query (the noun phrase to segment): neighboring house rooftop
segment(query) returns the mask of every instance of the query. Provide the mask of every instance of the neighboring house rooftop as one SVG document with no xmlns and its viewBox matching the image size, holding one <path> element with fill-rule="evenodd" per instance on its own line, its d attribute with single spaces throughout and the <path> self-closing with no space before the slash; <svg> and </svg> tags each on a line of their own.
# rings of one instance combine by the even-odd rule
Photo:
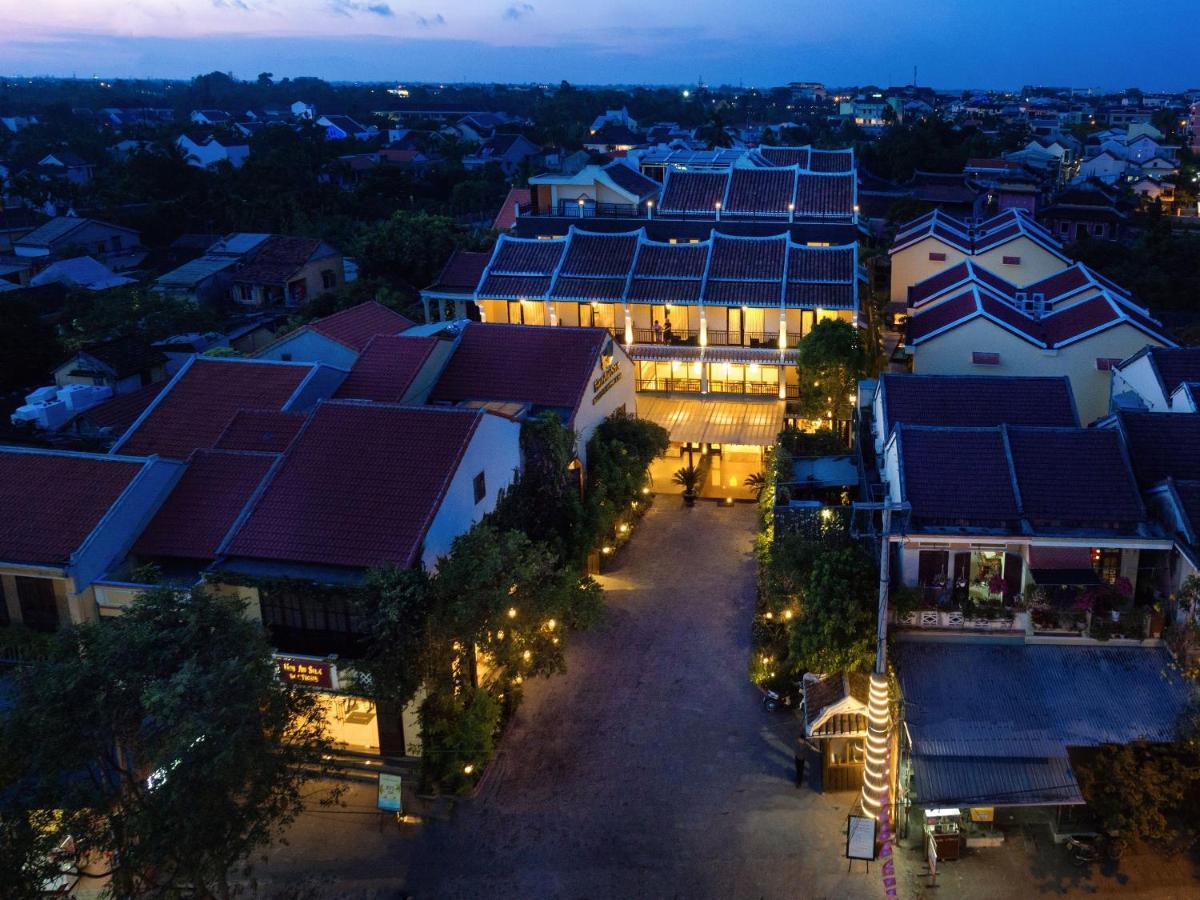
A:
<svg viewBox="0 0 1200 900">
<path fill-rule="evenodd" d="M 1136 531 L 1147 519 L 1121 437 L 1111 429 L 1045 428 L 1002 426 L 991 428 L 941 428 L 900 424 L 892 431 L 899 453 L 901 497 L 911 504 L 911 518 L 917 531 L 966 529 L 1013 533 L 1047 534 L 1073 530 L 1119 532 Z"/>
<path fill-rule="evenodd" d="M 1078 427 L 1079 423 L 1069 379 L 1065 377 L 1050 377 L 927 375 L 885 373 L 880 376 L 879 385 L 886 421 L 880 424 L 890 429 L 899 424 L 929 426 L 968 427 L 990 427 L 1000 425 Z"/>
<path fill-rule="evenodd" d="M 429 359 L 439 340 L 434 337 L 416 337 L 380 334 L 373 337 L 364 348 L 345 379 L 334 394 L 335 399 L 356 399 L 390 403 L 401 402 Z"/>
<path fill-rule="evenodd" d="M 439 274 L 435 282 L 423 290 L 431 293 L 460 294 L 467 298 L 473 297 L 476 288 L 491 257 L 491 253 L 466 251 L 459 249 L 455 249 Z"/>
<path fill-rule="evenodd" d="M 106 401 L 83 411 L 78 418 L 86 421 L 95 428 L 105 430 L 119 438 L 140 416 L 166 385 L 167 381 L 158 381 L 126 394 L 119 394 Z"/>
<path fill-rule="evenodd" d="M 225 450 L 197 450 L 192 455 L 182 476 L 133 547 L 133 552 L 140 556 L 211 560 L 216 558 L 218 549 L 248 501 L 278 457 L 271 454 L 238 452 Z"/>
<path fill-rule="evenodd" d="M 390 563 L 406 568 L 419 559 L 425 536 L 465 451 L 485 413 L 479 411 L 333 401 L 322 404 L 315 411 L 225 550 L 226 556 L 363 569 Z"/>
<path fill-rule="evenodd" d="M 0 446 L 0 559 L 6 562 L 60 566 L 70 565 L 74 555 L 101 523 L 110 509 L 144 469 L 149 461 L 93 455 Z"/>
<path fill-rule="evenodd" d="M 1172 347 L 1168 348 L 1149 346 L 1122 363 L 1122 367 L 1143 356 L 1148 358 L 1165 397 L 1169 398 L 1184 382 L 1200 382 L 1200 348 L 1191 347 L 1179 348 Z"/>
<path fill-rule="evenodd" d="M 192 357 L 114 449 L 126 454 L 145 455 L 156 454 L 175 459 L 187 459 L 194 450 L 213 448 L 237 411 L 244 409 L 284 409 L 305 380 L 318 367 L 307 363 L 289 363 Z"/>
<path fill-rule="evenodd" d="M 111 269 L 89 256 L 80 256 L 75 258 L 56 261 L 32 277 L 30 284 L 34 286 L 55 283 L 60 283 L 96 291 L 134 283 L 134 279 L 114 273 Z"/>
<path fill-rule="evenodd" d="M 380 334 L 397 334 L 413 326 L 413 321 L 375 301 L 368 301 L 323 318 L 314 320 L 303 326 L 356 351 L 362 351 L 374 336 Z"/>
<path fill-rule="evenodd" d="M 1122 410 L 1105 422 L 1121 433 L 1127 445 L 1134 473 L 1140 486 L 1146 490 L 1170 477 L 1179 480 L 1200 480 L 1200 413 L 1154 413 Z"/>
<path fill-rule="evenodd" d="M 889 254 L 894 254 L 927 238 L 932 237 L 967 254 L 980 254 L 1022 237 L 1028 238 L 1043 249 L 1062 260 L 1065 266 L 1072 261 L 1062 253 L 1062 244 L 1046 229 L 1034 221 L 1026 211 L 1019 209 L 1009 209 L 974 226 L 940 210 L 935 210 L 899 226 Z"/>
<path fill-rule="evenodd" d="M 249 262 L 237 270 L 234 277 L 237 282 L 253 284 L 284 285 L 301 268 L 311 260 L 323 244 L 320 239 L 272 235 L 261 243 Z"/>
<path fill-rule="evenodd" d="M 531 201 L 531 192 L 529 188 L 510 188 L 510 189 L 497 214 L 491 228 L 498 231 L 506 231 L 512 228 L 516 220 L 516 205 L 527 206 Z"/>
<path fill-rule="evenodd" d="M 214 445 L 215 449 L 277 453 L 282 453 L 288 448 L 307 418 L 305 414 L 272 409 L 242 409 L 235 414 Z"/>
<path fill-rule="evenodd" d="M 166 363 L 167 359 L 161 350 L 147 343 L 139 336 L 129 335 L 87 345 L 81 348 L 60 366 L 77 359 L 82 354 L 92 357 L 110 369 L 118 380 L 153 369 Z"/>
<path fill-rule="evenodd" d="M 47 221 L 30 232 L 17 239 L 14 243 L 22 246 L 39 247 L 47 247 L 68 240 L 72 234 L 87 225 L 92 224 L 137 235 L 135 230 L 97 220 L 72 216 L 58 216 Z"/>
<path fill-rule="evenodd" d="M 605 329 L 565 327 L 536 328 L 514 325 L 470 323 L 464 329 L 459 344 L 430 395 L 430 402 L 509 401 L 565 411 L 564 421 L 568 423 L 590 384 L 597 359 L 612 338 Z"/>
<path fill-rule="evenodd" d="M 232 267 L 238 261 L 234 256 L 206 255 L 190 261 L 177 268 L 166 273 L 156 279 L 156 285 L 165 288 L 190 289 L 211 277 Z"/>
<path fill-rule="evenodd" d="M 1175 738 L 1178 719 L 1188 705 L 1189 690 L 1165 648 L 1094 646 L 1053 644 L 937 642 L 899 641 L 892 652 L 904 701 L 906 727 L 912 744 L 914 804 L 924 807 L 1019 806 L 1084 802 L 1068 757 L 1068 749 L 1138 741 L 1169 742 Z"/>
</svg>

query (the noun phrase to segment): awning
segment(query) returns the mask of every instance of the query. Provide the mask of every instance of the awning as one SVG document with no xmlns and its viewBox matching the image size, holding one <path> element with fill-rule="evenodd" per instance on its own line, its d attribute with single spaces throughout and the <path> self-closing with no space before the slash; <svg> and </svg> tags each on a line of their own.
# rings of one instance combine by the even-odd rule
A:
<svg viewBox="0 0 1200 900">
<path fill-rule="evenodd" d="M 1099 583 L 1099 579 L 1092 565 L 1090 549 L 1085 547 L 1050 547 L 1031 545 L 1029 549 L 1029 564 L 1030 572 L 1036 584 L 1044 586 L 1061 585 L 1089 585 Z"/>
<path fill-rule="evenodd" d="M 660 425 L 667 430 L 671 441 L 682 443 L 708 443 L 765 446 L 773 445 L 784 424 L 786 402 L 775 400 L 741 401 L 729 400 L 706 400 L 662 397 L 641 394 L 637 396 L 637 415 Z"/>
<path fill-rule="evenodd" d="M 991 806 L 1000 807 L 1054 805 L 1078 805 L 1085 802 L 1067 757 L 1039 758 L 1006 758 L 991 756 L 963 757 L 913 756 L 912 763 L 914 802 L 919 805 L 954 806 Z"/>
</svg>

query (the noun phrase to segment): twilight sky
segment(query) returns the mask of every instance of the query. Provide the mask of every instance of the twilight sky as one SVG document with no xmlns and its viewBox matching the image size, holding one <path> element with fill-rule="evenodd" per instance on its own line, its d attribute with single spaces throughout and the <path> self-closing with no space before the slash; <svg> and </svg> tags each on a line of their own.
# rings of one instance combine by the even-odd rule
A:
<svg viewBox="0 0 1200 900">
<path fill-rule="evenodd" d="M 458 81 L 571 81 L 579 83 L 691 83 L 701 76 L 711 84 L 773 85 L 795 80 L 819 80 L 831 84 L 908 83 L 917 64 L 921 83 L 944 87 L 1016 87 L 1030 83 L 1112 88 L 1179 89 L 1200 85 L 1200 57 L 1186 44 L 1163 39 L 1161 24 L 1194 21 L 1195 0 L 1160 0 L 1142 23 L 1125 0 L 813 0 L 434 0 L 0 0 L 0 75 L 188 76 L 219 69 L 247 79 L 267 70 L 278 76 L 313 75 L 335 80 Z"/>
</svg>

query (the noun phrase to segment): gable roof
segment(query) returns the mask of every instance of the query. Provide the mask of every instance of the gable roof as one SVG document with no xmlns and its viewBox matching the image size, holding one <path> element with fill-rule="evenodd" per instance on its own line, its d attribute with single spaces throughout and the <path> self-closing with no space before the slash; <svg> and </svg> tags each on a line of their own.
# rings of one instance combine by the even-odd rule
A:
<svg viewBox="0 0 1200 900">
<path fill-rule="evenodd" d="M 264 284 L 285 284 L 289 278 L 312 259 L 323 244 L 321 239 L 272 235 L 261 243 L 249 262 L 235 271 L 234 280 L 241 283 Z"/>
<path fill-rule="evenodd" d="M 512 187 L 509 191 L 498 212 L 493 222 L 492 229 L 499 231 L 507 231 L 514 226 L 516 219 L 515 205 L 527 206 L 531 201 L 531 191 L 529 187 L 524 188 Z M 460 252 L 457 248 L 451 258 L 452 259 Z"/>
<path fill-rule="evenodd" d="M 1200 382 L 1200 348 L 1190 347 L 1147 347 L 1143 352 L 1149 359 L 1153 370 L 1163 390 L 1164 397 L 1168 398 L 1185 382 Z"/>
<path fill-rule="evenodd" d="M 364 302 L 326 317 L 309 322 L 303 327 L 312 330 L 345 346 L 360 352 L 376 334 L 397 334 L 411 327 L 414 323 L 404 316 L 373 300 Z"/>
<path fill-rule="evenodd" d="M 510 401 L 569 411 L 568 424 L 591 382 L 594 369 L 602 349 L 612 338 L 605 329 L 568 327 L 534 328 L 518 325 L 469 323 L 464 329 L 459 343 L 430 395 L 431 402 Z"/>
<path fill-rule="evenodd" d="M 436 337 L 416 337 L 401 335 L 376 335 L 368 343 L 335 393 L 334 399 L 358 399 L 394 403 L 400 402 L 421 372 L 439 341 Z"/>
<path fill-rule="evenodd" d="M 621 188 L 640 200 L 657 195 L 661 185 L 655 180 L 643 175 L 624 160 L 615 160 L 601 169 L 607 176 Z"/>
<path fill-rule="evenodd" d="M 899 226 L 889 255 L 899 252 L 927 238 L 933 237 L 968 255 L 976 255 L 995 249 L 1021 237 L 1027 238 L 1067 265 L 1072 261 L 1062 253 L 1062 245 L 1050 232 L 1034 221 L 1028 213 L 1019 209 L 1009 209 L 974 226 L 938 209 Z"/>
<path fill-rule="evenodd" d="M 333 401 L 319 405 L 223 552 L 227 556 L 360 568 L 392 563 L 406 568 L 420 558 L 423 541 L 466 449 L 485 414 L 481 411 Z"/>
<path fill-rule="evenodd" d="M 59 366 L 64 365 L 84 355 L 91 356 L 113 371 L 115 378 L 120 379 L 151 370 L 166 363 L 167 359 L 161 350 L 150 345 L 140 337 L 135 335 L 129 335 L 83 346 Z"/>
<path fill-rule="evenodd" d="M 97 220 L 72 216 L 57 216 L 45 222 L 33 230 L 13 241 L 17 245 L 39 247 L 48 247 L 69 238 L 71 234 L 89 224 L 95 224 L 105 228 L 117 230 L 127 233 L 137 235 L 135 230 Z"/>
<path fill-rule="evenodd" d="M 131 549 L 136 555 L 204 560 L 215 560 L 220 545 L 241 512 L 278 457 L 272 454 L 238 452 L 226 450 L 197 450 L 192 455 L 182 476 Z"/>
<path fill-rule="evenodd" d="M 120 437 L 141 415 L 168 383 L 164 380 L 150 384 L 128 393 L 117 395 L 108 400 L 84 410 L 77 418 L 85 420 L 98 429 L 109 429 L 113 435 Z"/>
<path fill-rule="evenodd" d="M 318 368 L 314 363 L 284 363 L 223 358 L 192 357 L 114 447 L 113 452 L 140 455 L 158 454 L 173 459 L 187 459 L 194 450 L 212 448 L 240 409 L 284 409 L 305 380 Z"/>
<path fill-rule="evenodd" d="M 70 564 L 73 555 L 96 529 L 110 509 L 151 461 L 96 455 L 0 446 L 0 559 L 6 562 L 62 566 Z"/>
<path fill-rule="evenodd" d="M 959 427 L 988 427 L 1000 425 L 1078 427 L 1079 422 L 1068 377 L 927 375 L 884 373 L 880 375 L 878 389 L 882 398 L 885 421 L 879 424 L 889 430 L 900 424 Z"/>
<path fill-rule="evenodd" d="M 434 283 L 423 289 L 423 292 L 460 295 L 467 299 L 472 298 L 491 256 L 488 252 L 477 252 L 455 249 L 438 275 Z"/>
<path fill-rule="evenodd" d="M 774 217 L 786 222 L 801 219 L 852 219 L 857 201 L 857 181 L 853 171 L 815 172 L 797 166 L 756 168 L 734 166 L 723 170 L 693 170 L 667 168 L 658 215 L 717 218 L 732 217 Z"/>
<path fill-rule="evenodd" d="M 1180 480 L 1200 480 L 1200 413 L 1156 413 L 1122 410 L 1104 422 L 1120 432 L 1124 438 L 1138 483 L 1145 490 L 1169 478 Z"/>
<path fill-rule="evenodd" d="M 1120 435 L 1113 429 L 1039 428 L 1002 425 L 994 428 L 962 428 L 911 426 L 900 423 L 893 432 L 900 459 L 900 491 L 911 505 L 913 522 L 919 529 L 974 528 L 1005 533 L 1051 533 L 1069 529 L 1111 532 L 1135 531 L 1147 518 Z"/>
</svg>

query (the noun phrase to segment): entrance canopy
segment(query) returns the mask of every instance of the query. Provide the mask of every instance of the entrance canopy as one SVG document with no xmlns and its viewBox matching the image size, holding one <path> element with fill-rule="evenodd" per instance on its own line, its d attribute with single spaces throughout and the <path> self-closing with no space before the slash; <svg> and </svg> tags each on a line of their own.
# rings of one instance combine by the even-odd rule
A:
<svg viewBox="0 0 1200 900">
<path fill-rule="evenodd" d="M 655 422 L 667 430 L 671 441 L 679 443 L 705 443 L 749 445 L 763 447 L 775 444 L 779 432 L 783 429 L 786 405 L 784 401 L 768 400 L 737 401 L 731 400 L 709 400 L 662 397 L 639 394 L 637 398 L 637 413 L 639 417 Z"/>
</svg>

